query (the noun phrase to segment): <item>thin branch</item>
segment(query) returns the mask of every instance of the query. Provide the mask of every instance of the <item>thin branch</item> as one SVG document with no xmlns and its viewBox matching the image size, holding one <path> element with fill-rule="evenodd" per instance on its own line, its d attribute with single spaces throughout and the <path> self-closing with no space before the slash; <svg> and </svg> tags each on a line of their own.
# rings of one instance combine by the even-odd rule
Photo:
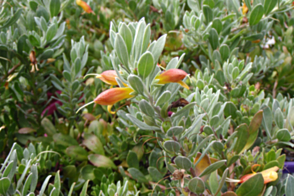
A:
<svg viewBox="0 0 294 196">
<path fill-rule="evenodd" d="M 9 71 L 6 75 L 1 78 L 1 82 L 2 81 L 14 72 L 21 64 L 20 61 L 19 63 L 13 66 L 11 70 L 9 70 Z"/>
</svg>

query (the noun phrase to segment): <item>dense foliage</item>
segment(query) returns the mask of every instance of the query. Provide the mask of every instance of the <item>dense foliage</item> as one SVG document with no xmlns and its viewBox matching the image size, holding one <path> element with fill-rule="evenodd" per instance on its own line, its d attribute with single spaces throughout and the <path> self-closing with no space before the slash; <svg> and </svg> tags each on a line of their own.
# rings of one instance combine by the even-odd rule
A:
<svg viewBox="0 0 294 196">
<path fill-rule="evenodd" d="M 294 195 L 294 176 L 283 174 L 285 162 L 291 160 L 294 152 L 294 103 L 293 70 L 294 13 L 292 0 L 115 0 L 84 0 L 0 0 L 0 164 L 0 195 L 89 195 L 98 196 L 148 195 L 152 196 L 171 195 L 257 196 Z"/>
</svg>

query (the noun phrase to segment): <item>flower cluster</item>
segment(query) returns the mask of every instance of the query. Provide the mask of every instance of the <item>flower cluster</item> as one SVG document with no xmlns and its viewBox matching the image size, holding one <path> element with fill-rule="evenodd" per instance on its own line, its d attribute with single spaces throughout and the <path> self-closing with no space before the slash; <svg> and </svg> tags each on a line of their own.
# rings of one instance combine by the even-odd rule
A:
<svg viewBox="0 0 294 196">
<path fill-rule="evenodd" d="M 111 111 L 112 106 L 116 103 L 125 99 L 128 99 L 134 97 L 133 93 L 134 91 L 133 89 L 129 87 L 125 84 L 126 87 L 118 87 L 112 88 L 113 85 L 118 85 L 117 80 L 117 73 L 113 70 L 109 70 L 99 74 L 92 74 L 94 75 L 101 80 L 107 84 L 111 85 L 111 88 L 99 94 L 94 100 L 94 101 L 87 104 L 80 108 L 77 112 L 84 107 L 92 103 L 95 103 L 101 105 L 107 105 L 107 109 L 109 113 L 113 114 L 116 112 Z M 179 69 L 171 69 L 161 72 L 155 79 L 157 80 L 157 84 L 177 83 L 184 87 L 184 88 L 189 89 L 188 85 L 182 81 L 188 74 L 184 71 Z"/>
</svg>

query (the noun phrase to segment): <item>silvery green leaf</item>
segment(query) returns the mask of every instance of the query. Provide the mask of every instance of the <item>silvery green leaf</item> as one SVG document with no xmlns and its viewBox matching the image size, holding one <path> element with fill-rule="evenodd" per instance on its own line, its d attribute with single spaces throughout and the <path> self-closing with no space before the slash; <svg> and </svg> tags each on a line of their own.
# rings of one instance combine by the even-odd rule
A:
<svg viewBox="0 0 294 196">
<path fill-rule="evenodd" d="M 159 181 L 164 177 L 156 167 L 151 167 L 153 166 L 149 167 L 148 166 L 148 171 L 153 181 L 157 181 L 155 182 Z"/>
<path fill-rule="evenodd" d="M 214 64 L 216 64 L 215 61 L 217 61 L 219 63 L 223 62 L 222 61 L 221 55 L 219 51 L 218 50 L 214 50 L 213 53 L 212 58 L 212 62 L 213 60 Z M 215 70 L 219 70 L 217 69 L 215 68 Z M 218 66 L 220 67 L 222 66 Z M 218 68 L 220 69 L 222 68 Z"/>
<path fill-rule="evenodd" d="M 194 193 L 199 193 L 199 194 L 204 192 L 205 190 L 205 185 L 201 178 L 197 177 L 196 177 L 192 179 L 191 179 L 188 184 L 188 186 L 189 190 L 193 192 Z"/>
<path fill-rule="evenodd" d="M 277 133 L 277 138 L 279 141 L 283 141 L 287 142 L 291 140 L 291 135 L 288 129 L 280 129 Z"/>
<path fill-rule="evenodd" d="M 192 163 L 191 160 L 186 157 L 182 156 L 177 156 L 179 157 L 176 157 L 174 161 L 176 165 L 180 168 L 185 169 L 186 171 L 190 171 L 188 170 L 192 167 Z"/>
<path fill-rule="evenodd" d="M 252 10 L 252 11 L 249 18 L 249 22 L 250 26 L 256 25 L 262 18 L 264 13 L 264 9 L 262 5 L 263 4 L 257 4 Z"/>
<path fill-rule="evenodd" d="M 183 131 L 183 127 L 181 126 L 174 126 L 176 127 L 172 127 L 167 131 L 166 135 L 169 137 L 177 136 L 178 135 L 182 133 Z"/>
<path fill-rule="evenodd" d="M 278 127 L 281 129 L 284 127 L 284 119 L 283 114 L 280 108 L 277 108 L 274 114 L 275 121 Z"/>
<path fill-rule="evenodd" d="M 263 109 L 263 114 L 262 125 L 266 131 L 268 137 L 271 138 L 272 136 L 272 125 L 273 119 L 271 109 L 267 106 L 265 106 L 261 109 Z"/>
<path fill-rule="evenodd" d="M 142 112 L 151 117 L 154 117 L 155 113 L 153 108 L 147 101 L 143 99 L 143 101 L 142 99 L 139 103 L 139 108 L 140 108 Z"/>
<path fill-rule="evenodd" d="M 169 151 L 175 153 L 179 152 L 180 148 L 181 148 L 179 143 L 175 141 L 171 140 L 167 141 L 164 142 L 164 147 Z"/>
<path fill-rule="evenodd" d="M 151 52 L 148 51 L 144 53 L 140 58 L 138 62 L 138 72 L 140 76 L 144 79 L 148 77 L 149 75 L 153 70 L 156 65 L 155 65 L 153 56 Z"/>
<path fill-rule="evenodd" d="M 10 180 L 6 177 L 4 177 L 0 179 L 0 185 L 1 183 L 0 190 L 0 194 L 3 195 L 7 195 L 7 192 L 11 184 Z"/>
<path fill-rule="evenodd" d="M 212 28 L 216 29 L 217 33 L 220 34 L 223 28 L 223 27 L 222 23 L 220 19 L 217 18 L 213 20 Z"/>
<path fill-rule="evenodd" d="M 131 87 L 137 92 L 142 95 L 144 95 L 144 85 L 140 77 L 139 77 L 135 75 L 132 74 L 128 76 L 128 81 Z"/>
<path fill-rule="evenodd" d="M 150 41 L 151 31 L 150 24 L 148 24 L 145 28 L 144 34 L 142 42 L 142 52 L 145 52 L 148 46 Z"/>
<path fill-rule="evenodd" d="M 222 44 L 220 47 L 220 53 L 223 61 L 226 61 L 230 55 L 230 49 L 227 44 Z"/>
<path fill-rule="evenodd" d="M 61 6 L 60 0 L 50 0 L 50 11 L 51 17 L 57 16 L 60 10 L 60 4 Z"/>
<path fill-rule="evenodd" d="M 156 64 L 162 52 L 165 45 L 166 40 L 166 36 L 168 35 L 165 34 L 161 36 L 158 40 L 151 43 L 148 49 L 148 51 L 149 51 L 153 54 L 154 60 L 154 61 Z M 153 47 L 150 46 L 153 45 Z"/>
<path fill-rule="evenodd" d="M 188 157 L 193 157 L 196 153 L 200 151 L 200 149 L 204 147 L 214 135 L 215 134 L 210 134 L 212 135 L 209 135 L 198 144 L 197 148 L 196 148 L 190 152 L 190 153 Z M 201 160 L 203 157 L 201 158 L 200 156 Z M 203 155 L 204 157 L 204 154 Z"/>
<path fill-rule="evenodd" d="M 210 23 L 213 19 L 214 15 L 213 17 L 213 12 L 211 8 L 209 6 L 205 5 L 202 6 L 204 7 L 202 7 L 204 15 L 206 20 L 206 24 Z"/>
<path fill-rule="evenodd" d="M 219 45 L 219 39 L 218 41 L 219 36 L 217 32 L 214 28 L 212 28 L 209 33 L 209 42 L 213 50 L 216 50 Z"/>
<path fill-rule="evenodd" d="M 253 73 L 249 73 L 242 81 L 244 85 L 245 84 L 250 80 L 253 75 Z"/>
<path fill-rule="evenodd" d="M 132 51 L 131 56 L 135 59 L 132 59 L 132 62 L 138 61 L 138 60 L 142 53 L 143 38 L 146 25 L 146 24 L 143 17 L 138 23 L 136 28 L 136 32 L 134 37 L 133 48 L 132 46 Z"/>
<path fill-rule="evenodd" d="M 265 15 L 267 15 L 273 10 L 276 5 L 278 1 L 279 0 L 265 0 L 264 7 L 264 11 Z"/>
<path fill-rule="evenodd" d="M 205 113 L 203 114 L 201 114 L 197 116 L 194 120 L 193 124 L 187 129 L 180 139 L 181 140 L 185 139 L 187 137 L 192 135 L 196 135 L 200 130 L 200 128 L 202 124 L 202 118 L 207 114 Z"/>
<path fill-rule="evenodd" d="M 188 114 L 191 108 L 192 109 L 195 105 L 195 103 L 193 102 L 188 104 L 178 111 L 173 115 L 172 116 L 173 121 L 179 118 L 181 118 L 187 115 L 188 115 Z"/>
<path fill-rule="evenodd" d="M 200 177 L 207 175 L 218 169 L 224 165 L 227 161 L 228 160 L 221 160 L 219 161 L 218 161 L 214 163 L 213 163 L 206 168 L 204 170 L 199 176 Z"/>
<path fill-rule="evenodd" d="M 294 185 L 293 187 L 294 181 L 294 177 L 291 175 L 289 173 L 286 179 L 286 183 L 285 192 L 286 196 L 289 196 L 293 195 L 294 191 Z"/>
<path fill-rule="evenodd" d="M 28 175 L 22 189 L 22 195 L 26 195 L 30 185 L 32 181 L 32 173 L 28 173 L 30 174 Z"/>
<path fill-rule="evenodd" d="M 213 142 L 209 143 L 205 150 L 203 151 L 201 155 L 197 161 L 194 165 L 195 168 L 197 165 L 203 158 L 207 152 L 213 144 L 215 141 L 211 141 Z M 197 150 L 200 150 L 199 146 L 198 145 Z"/>
<path fill-rule="evenodd" d="M 228 168 L 223 172 L 222 177 L 219 183 L 219 185 L 217 189 L 214 194 L 214 195 L 218 195 L 218 194 L 221 190 L 226 180 L 227 176 L 229 172 L 229 168 Z"/>
<path fill-rule="evenodd" d="M 216 127 L 220 124 L 218 123 L 221 123 L 219 116 L 216 115 L 214 116 L 210 119 L 210 125 L 214 128 L 218 128 Z"/>
<path fill-rule="evenodd" d="M 127 47 L 128 53 L 129 54 L 131 54 L 131 52 L 133 41 L 133 36 L 131 30 L 127 27 L 128 26 L 124 23 L 123 22 L 119 30 L 119 34 L 121 35 L 125 42 Z"/>
<path fill-rule="evenodd" d="M 171 96 L 171 95 L 170 91 L 164 91 L 157 100 L 155 105 L 159 106 L 169 101 L 169 100 Z"/>
<path fill-rule="evenodd" d="M 210 99 L 206 98 L 202 100 L 200 104 L 200 107 L 203 108 L 204 111 L 208 111 L 209 104 L 209 100 Z"/>
<path fill-rule="evenodd" d="M 139 163 L 138 158 L 136 153 L 132 151 L 129 151 L 128 155 L 126 160 L 129 167 L 131 167 L 139 169 Z"/>
<path fill-rule="evenodd" d="M 166 67 L 166 70 L 173 69 L 175 69 L 179 67 L 183 60 L 185 55 L 185 53 L 183 53 L 180 58 L 176 57 L 171 60 Z"/>
<path fill-rule="evenodd" d="M 31 169 L 32 175 L 32 180 L 30 186 L 30 192 L 34 192 L 36 188 L 38 181 L 38 173 L 37 164 L 33 164 L 35 165 L 32 165 Z"/>
<path fill-rule="evenodd" d="M 51 24 L 51 26 L 47 29 L 46 34 L 46 41 L 49 42 L 51 41 L 56 34 L 57 32 L 57 24 Z"/>
<path fill-rule="evenodd" d="M 141 171 L 135 168 L 129 168 L 128 170 L 132 177 L 139 182 L 144 183 L 148 183 L 148 181 L 144 175 Z"/>
<path fill-rule="evenodd" d="M 234 81 L 238 76 L 239 74 L 239 70 L 238 67 L 234 67 L 232 71 L 232 77 Z"/>
<path fill-rule="evenodd" d="M 187 2 L 189 7 L 197 13 L 200 13 L 201 5 L 198 0 L 188 0 Z"/>
<path fill-rule="evenodd" d="M 39 193 L 39 196 L 43 196 L 44 193 L 48 183 L 51 177 L 51 175 L 50 175 L 48 176 L 47 176 L 42 185 L 41 189 Z"/>
<path fill-rule="evenodd" d="M 115 38 L 114 48 L 116 51 L 116 53 L 119 58 L 121 62 L 124 66 L 128 67 L 129 57 L 128 50 L 126 44 L 124 40 L 120 34 L 116 34 L 116 40 Z"/>
<path fill-rule="evenodd" d="M 126 114 L 126 115 L 132 123 L 134 123 L 139 128 L 143 130 L 147 130 L 151 131 L 156 130 L 160 130 L 160 128 L 159 127 L 151 126 L 147 125 L 146 123 L 142 122 L 133 116 L 129 114 Z"/>
</svg>

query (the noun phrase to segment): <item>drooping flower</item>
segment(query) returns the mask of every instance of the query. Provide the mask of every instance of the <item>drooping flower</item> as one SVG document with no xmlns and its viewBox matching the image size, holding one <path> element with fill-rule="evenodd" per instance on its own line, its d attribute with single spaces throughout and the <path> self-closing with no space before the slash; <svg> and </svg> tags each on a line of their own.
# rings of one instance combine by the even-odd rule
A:
<svg viewBox="0 0 294 196">
<path fill-rule="evenodd" d="M 130 98 L 134 96 L 135 95 L 131 95 L 132 92 L 134 92 L 134 90 L 128 87 L 119 87 L 115 88 L 112 88 L 105 91 L 99 94 L 94 100 L 94 101 L 87 104 L 86 104 L 80 108 L 79 108 L 77 112 L 78 112 L 83 108 L 94 102 L 95 103 L 101 105 L 106 105 L 108 106 L 107 109 L 111 114 L 114 114 L 116 112 L 112 112 L 111 109 L 114 104 L 122 100 Z"/>
<path fill-rule="evenodd" d="M 180 69 L 170 69 L 163 72 L 154 79 L 159 79 L 158 84 L 176 83 L 180 84 L 183 87 L 187 89 L 189 89 L 189 86 L 181 80 L 184 79 L 188 74 L 186 72 Z"/>
<path fill-rule="evenodd" d="M 245 3 L 244 1 L 242 8 L 242 11 L 243 15 L 246 15 L 247 11 L 248 13 L 248 8 Z"/>
<path fill-rule="evenodd" d="M 98 78 L 107 84 L 111 85 L 111 86 L 115 85 L 119 85 L 118 84 L 116 80 L 116 77 L 118 77 L 116 71 L 114 70 L 109 70 L 105 71 L 100 74 L 88 74 L 84 77 L 91 76 L 96 76 L 96 78 Z M 127 86 L 126 83 L 125 86 Z"/>
<path fill-rule="evenodd" d="M 87 13 L 94 13 L 90 6 L 85 2 L 81 0 L 76 0 L 76 4 L 83 8 L 83 10 Z"/>
<path fill-rule="evenodd" d="M 97 75 L 96 78 L 98 78 L 104 82 L 110 85 L 118 85 L 118 84 L 115 78 L 117 77 L 116 71 L 114 70 L 109 70 L 102 72 L 103 73 Z"/>
<path fill-rule="evenodd" d="M 264 170 L 258 173 L 262 174 L 264 180 L 264 184 L 266 184 L 270 182 L 276 181 L 278 177 L 278 173 L 277 172 L 279 169 L 279 167 L 276 166 L 272 167 L 268 169 Z M 255 173 L 249 174 L 245 174 L 247 175 L 242 176 L 239 183 L 242 183 L 246 181 L 257 174 L 259 174 L 254 172 Z"/>
<path fill-rule="evenodd" d="M 129 94 L 135 91 L 134 90 L 128 87 L 121 87 L 123 88 L 117 87 L 119 88 L 115 88 L 109 89 L 99 94 L 94 100 L 95 103 L 101 105 L 108 105 L 108 111 L 112 114 L 116 113 L 114 112 L 112 112 L 111 109 L 114 104 L 122 100 L 127 99 L 132 97 L 134 96 Z"/>
<path fill-rule="evenodd" d="M 243 183 L 250 179 L 252 177 L 256 175 L 257 174 L 261 174 L 263 178 L 265 184 L 275 181 L 278 179 L 278 175 L 277 171 L 279 170 L 279 167 L 275 166 L 270 168 L 257 173 L 256 172 L 250 173 L 252 174 L 247 174 L 241 177 L 239 180 L 227 178 L 226 181 L 229 182 Z"/>
</svg>

